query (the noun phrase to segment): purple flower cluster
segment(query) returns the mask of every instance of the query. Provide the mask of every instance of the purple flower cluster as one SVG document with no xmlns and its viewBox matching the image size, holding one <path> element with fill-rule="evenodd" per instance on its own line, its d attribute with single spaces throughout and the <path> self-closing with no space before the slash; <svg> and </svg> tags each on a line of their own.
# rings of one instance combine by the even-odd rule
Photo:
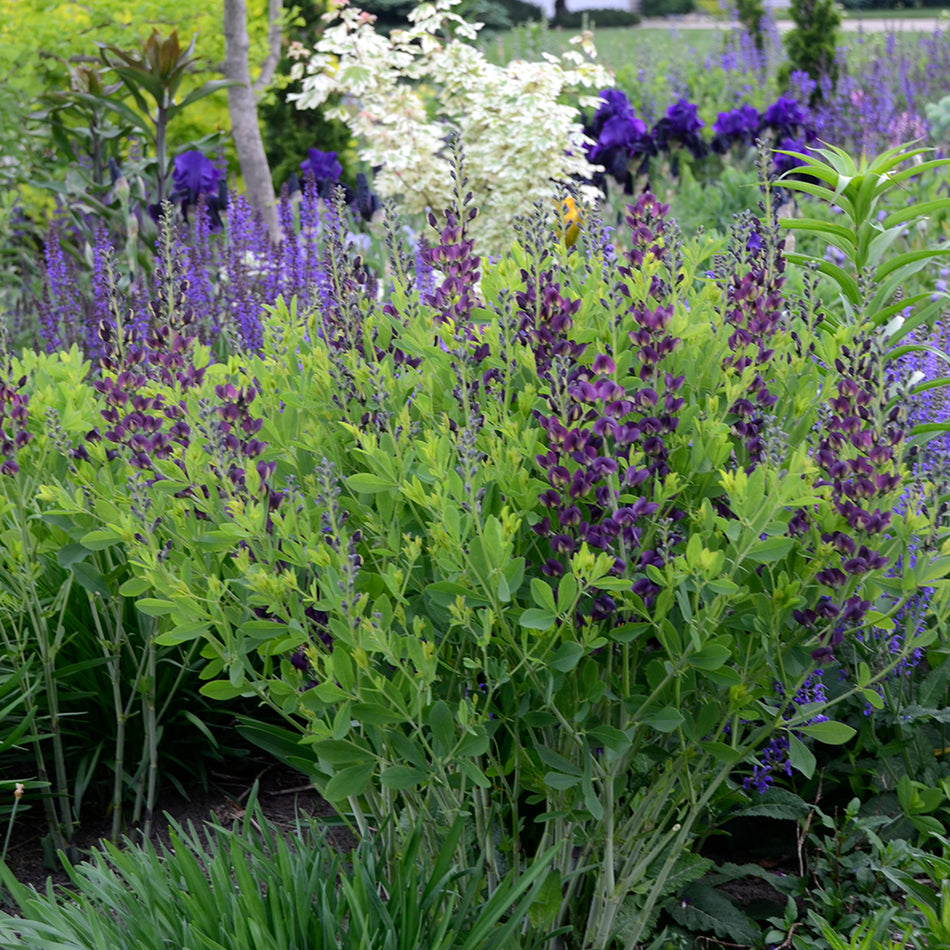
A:
<svg viewBox="0 0 950 950">
<path fill-rule="evenodd" d="M 183 399 L 170 404 L 162 393 L 145 396 L 143 391 L 150 377 L 185 389 L 200 386 L 205 370 L 195 368 L 190 358 L 193 339 L 172 332 L 166 327 L 151 332 L 145 346 L 131 347 L 120 360 L 107 359 L 104 367 L 110 373 L 93 384 L 107 406 L 100 413 L 108 428 L 101 432 L 98 426 L 87 435 L 87 441 L 98 442 L 103 439 L 111 446 L 106 453 L 110 461 L 124 454 L 131 466 L 157 477 L 154 461 L 175 457 L 184 471 L 181 458 L 191 439 L 191 428 L 187 421 L 187 409 Z M 79 448 L 79 457 L 88 458 L 83 446 Z"/>
<path fill-rule="evenodd" d="M 0 382 L 0 475 L 7 476 L 15 475 L 19 470 L 19 465 L 16 459 L 18 451 L 32 440 L 32 436 L 27 430 L 29 415 L 29 395 L 21 391 L 26 384 L 27 379 L 24 375 L 16 383 Z"/>
<path fill-rule="evenodd" d="M 906 38 L 857 33 L 850 47 L 839 48 L 837 59 L 838 80 L 834 89 L 823 87 L 813 118 L 815 129 L 820 139 L 843 147 L 854 153 L 878 154 L 887 149 L 927 135 L 926 103 L 938 101 L 947 94 L 946 76 L 950 73 L 950 32 L 944 29 L 928 34 L 920 34 L 915 43 L 906 42 Z M 815 89 L 814 81 L 801 73 L 790 76 L 790 93 L 808 102 Z"/>
<path fill-rule="evenodd" d="M 312 178 L 294 195 L 285 191 L 278 206 L 284 240 L 275 247 L 262 221 L 240 195 L 229 204 L 227 228 L 217 234 L 212 197 L 206 191 L 214 182 L 223 185 L 220 173 L 200 152 L 187 164 L 178 163 L 179 200 L 189 209 L 188 222 L 178 215 L 161 222 L 152 269 L 142 268 L 132 281 L 119 274 L 113 239 L 104 227 L 95 228 L 92 275 L 85 275 L 64 251 L 66 240 L 55 226 L 50 229 L 45 248 L 45 286 L 37 304 L 40 344 L 49 352 L 77 343 L 95 363 L 108 354 L 102 337 L 105 331 L 114 346 L 143 342 L 150 329 L 167 323 L 171 313 L 204 343 L 259 350 L 262 344 L 262 316 L 280 295 L 287 300 L 296 295 L 301 312 L 327 300 L 328 220 L 335 212 L 320 196 L 318 185 Z M 362 214 L 379 214 L 379 200 L 366 186 L 356 194 Z"/>
<path fill-rule="evenodd" d="M 741 226 L 737 235 L 742 264 L 730 276 L 726 288 L 725 325 L 732 328 L 727 341 L 732 354 L 724 359 L 724 373 L 741 375 L 751 366 L 762 367 L 770 361 L 775 352 L 770 344 L 782 321 L 784 302 L 781 291 L 784 281 L 785 262 L 782 253 L 784 241 L 775 242 L 774 253 L 772 235 L 763 235 L 764 225 L 755 217 L 750 218 L 747 231 Z M 730 410 L 737 417 L 732 426 L 733 432 L 745 446 L 750 471 L 762 460 L 766 448 L 765 431 L 767 411 L 777 402 L 777 396 L 771 392 L 761 372 L 756 372 L 745 394 L 735 401 Z"/>
<path fill-rule="evenodd" d="M 713 126 L 713 137 L 708 144 L 702 133 L 705 124 L 698 114 L 698 107 L 681 96 L 650 129 L 636 114 L 626 95 L 617 88 L 601 91 L 601 105 L 584 130 L 594 142 L 587 154 L 590 163 L 604 167 L 595 177 L 594 181 L 603 187 L 608 176 L 616 180 L 626 193 L 632 193 L 634 175 L 647 170 L 650 157 L 665 152 L 671 153 L 675 165 L 677 149 L 685 148 L 696 160 L 705 157 L 710 150 L 723 155 L 734 147 L 749 148 L 758 137 L 769 135 L 777 147 L 807 153 L 807 144 L 815 140 L 811 112 L 797 100 L 783 95 L 761 115 L 752 105 L 744 104 L 730 111 L 720 112 Z M 798 164 L 788 156 L 776 155 L 776 168 L 782 172 Z"/>
<path fill-rule="evenodd" d="M 441 283 L 425 298 L 425 302 L 438 310 L 441 321 L 448 321 L 458 325 L 468 324 L 473 309 L 478 303 L 476 289 L 480 276 L 480 262 L 475 250 L 474 242 L 468 234 L 468 226 L 477 214 L 477 209 L 471 205 L 473 195 L 469 192 L 462 203 L 460 214 L 448 209 L 445 213 L 445 222 L 436 245 L 422 250 L 422 258 L 425 265 L 441 272 L 443 276 Z M 438 229 L 438 220 L 431 211 L 427 219 L 432 229 Z"/>
<path fill-rule="evenodd" d="M 660 568 L 665 564 L 665 554 L 654 546 L 644 546 L 644 522 L 660 509 L 650 496 L 655 479 L 669 473 L 665 436 L 676 428 L 683 399 L 677 395 L 685 380 L 662 370 L 663 361 L 679 343 L 667 330 L 673 310 L 658 301 L 632 302 L 628 311 L 635 328 L 627 333 L 637 358 L 629 379 L 618 383 L 616 362 L 610 353 L 598 353 L 589 366 L 579 362 L 586 348 L 568 337 L 579 301 L 565 300 L 556 281 L 545 274 L 533 295 L 527 291 L 518 297 L 524 337 L 541 352 L 550 414 L 535 413 L 547 437 L 548 451 L 536 456 L 550 486 L 538 499 L 549 513 L 533 526 L 536 534 L 547 541 L 549 553 L 541 572 L 557 578 L 566 570 L 566 562 L 581 543 L 614 555 L 613 575 L 631 577 L 631 589 L 649 606 L 658 590 L 644 573 L 648 564 Z M 659 241 L 665 209 L 649 193 L 628 210 L 628 223 L 635 242 L 620 273 L 638 267 L 647 253 L 663 254 Z M 612 597 L 601 593 L 588 605 L 589 616 L 595 620 L 613 617 L 618 607 Z"/>
<path fill-rule="evenodd" d="M 831 488 L 831 499 L 843 522 L 840 527 L 822 532 L 821 539 L 828 552 L 839 560 L 837 566 L 827 566 L 815 578 L 831 590 L 816 607 L 795 613 L 796 621 L 813 627 L 818 619 L 835 619 L 835 625 L 812 654 L 815 661 L 832 661 L 835 648 L 843 642 L 846 632 L 858 628 L 871 605 L 858 594 L 846 594 L 853 587 L 852 581 L 887 565 L 888 559 L 875 549 L 874 539 L 890 527 L 893 508 L 889 498 L 900 485 L 901 447 L 905 434 L 906 408 L 900 401 L 890 403 L 888 386 L 881 383 L 887 372 L 883 367 L 880 341 L 866 336 L 850 347 L 844 346 L 834 364 L 839 377 L 836 387 L 837 394 L 828 401 L 828 409 L 813 457 L 824 474 L 819 484 Z M 842 603 L 836 603 L 836 594 L 846 595 Z"/>
<path fill-rule="evenodd" d="M 300 163 L 305 180 L 313 180 L 320 196 L 325 199 L 329 198 L 333 188 L 339 180 L 343 170 L 335 152 L 325 152 L 311 147 L 308 153 L 308 157 Z"/>
<path fill-rule="evenodd" d="M 790 776 L 792 771 L 789 755 L 790 745 L 790 734 L 799 739 L 804 738 L 804 734 L 797 730 L 786 729 L 774 735 L 759 753 L 759 761 L 754 764 L 752 775 L 745 778 L 743 784 L 747 790 L 755 789 L 761 794 L 767 791 L 774 783 L 776 774 L 780 772 Z M 816 670 L 808 676 L 802 686 L 786 706 L 782 714 L 786 722 L 796 715 L 801 707 L 812 704 L 825 703 L 828 699 L 825 687 L 821 680 L 823 670 Z M 827 721 L 829 717 L 819 713 L 806 720 L 805 724 L 809 725 Z M 777 697 L 781 702 L 786 697 L 782 684 L 775 682 L 774 687 Z"/>
<path fill-rule="evenodd" d="M 725 154 L 734 146 L 751 146 L 760 130 L 762 119 L 757 109 L 747 103 L 733 110 L 719 113 L 713 125 L 714 136 L 711 143 L 712 150 L 719 154 Z"/>
</svg>

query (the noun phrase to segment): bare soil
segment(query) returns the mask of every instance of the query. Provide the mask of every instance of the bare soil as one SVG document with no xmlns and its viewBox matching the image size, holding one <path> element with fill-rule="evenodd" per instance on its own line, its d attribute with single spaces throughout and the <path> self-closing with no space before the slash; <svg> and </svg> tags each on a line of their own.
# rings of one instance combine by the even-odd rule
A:
<svg viewBox="0 0 950 950">
<path fill-rule="evenodd" d="M 283 765 L 263 757 L 253 758 L 222 764 L 210 773 L 209 789 L 198 791 L 186 798 L 172 789 L 162 793 L 151 839 L 156 845 L 169 843 L 169 816 L 186 829 L 191 822 L 200 833 L 203 827 L 217 824 L 228 828 L 242 819 L 255 782 L 258 783 L 258 802 L 264 816 L 279 830 L 292 832 L 299 817 L 335 818 L 334 810 L 316 792 L 305 776 Z M 51 870 L 45 862 L 43 840 L 47 833 L 42 807 L 34 803 L 27 810 L 22 807 L 28 802 L 24 797 L 18 810 L 7 854 L 7 863 L 20 882 L 43 893 L 50 879 L 54 885 L 68 884 L 70 878 L 62 868 Z M 88 856 L 111 831 L 111 820 L 105 816 L 84 816 L 74 840 L 80 854 Z M 328 829 L 327 839 L 342 850 L 351 848 L 355 841 L 345 828 L 334 826 Z M 131 841 L 140 840 L 140 835 L 134 828 L 125 832 Z M 13 908 L 4 904 L 2 910 L 13 913 Z"/>
</svg>

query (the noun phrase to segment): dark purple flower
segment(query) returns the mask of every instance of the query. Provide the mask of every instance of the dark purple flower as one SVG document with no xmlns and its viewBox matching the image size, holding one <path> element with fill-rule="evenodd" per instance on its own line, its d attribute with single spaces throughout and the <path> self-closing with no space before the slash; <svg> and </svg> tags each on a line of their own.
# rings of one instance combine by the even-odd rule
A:
<svg viewBox="0 0 950 950">
<path fill-rule="evenodd" d="M 681 97 L 668 109 L 666 115 L 654 126 L 653 135 L 658 150 L 670 150 L 672 145 L 677 144 L 686 148 L 696 159 L 703 158 L 708 152 L 708 148 L 700 133 L 705 124 L 698 116 L 698 107 Z"/>
<path fill-rule="evenodd" d="M 681 98 L 667 109 L 666 118 L 670 124 L 671 134 L 684 138 L 699 131 L 705 124 L 698 116 L 698 107 L 685 99 Z"/>
<path fill-rule="evenodd" d="M 767 108 L 762 118 L 762 124 L 772 128 L 780 135 L 788 137 L 793 136 L 810 124 L 811 117 L 808 108 L 799 103 L 797 99 L 781 96 L 777 101 Z"/>
<path fill-rule="evenodd" d="M 340 179 L 342 172 L 342 166 L 338 160 L 336 152 L 325 152 L 311 147 L 308 153 L 308 158 L 301 162 L 300 166 L 305 175 L 312 175 L 320 189 L 321 195 Z"/>
<path fill-rule="evenodd" d="M 604 175 L 610 175 L 629 191 L 632 187 L 632 177 L 628 166 L 635 155 L 645 156 L 653 153 L 652 139 L 647 130 L 645 122 L 637 117 L 634 108 L 622 91 L 612 89 L 601 92 L 602 103 L 587 129 L 588 134 L 596 143 L 589 149 L 588 158 L 592 164 L 604 166 Z"/>
<path fill-rule="evenodd" d="M 176 192 L 189 192 L 196 197 L 200 195 L 216 195 L 219 181 L 224 177 L 222 173 L 200 150 L 194 149 L 178 155 L 174 161 L 173 181 Z"/>
<path fill-rule="evenodd" d="M 352 212 L 363 220 L 368 222 L 373 220 L 381 210 L 381 203 L 379 197 L 370 189 L 366 173 L 357 173 L 355 195 L 350 205 Z"/>
<path fill-rule="evenodd" d="M 200 150 L 194 149 L 178 155 L 174 160 L 173 181 L 174 188 L 168 199 L 173 203 L 181 203 L 183 214 L 187 217 L 188 208 L 197 206 L 201 202 L 208 212 L 212 230 L 218 230 L 223 226 L 219 213 L 227 208 L 227 193 L 224 173 L 220 170 Z"/>
<path fill-rule="evenodd" d="M 712 149 L 718 153 L 723 154 L 734 144 L 740 144 L 751 145 L 760 128 L 761 117 L 758 111 L 751 105 L 747 104 L 728 112 L 720 112 L 713 126 L 714 138 L 712 142 Z"/>
</svg>

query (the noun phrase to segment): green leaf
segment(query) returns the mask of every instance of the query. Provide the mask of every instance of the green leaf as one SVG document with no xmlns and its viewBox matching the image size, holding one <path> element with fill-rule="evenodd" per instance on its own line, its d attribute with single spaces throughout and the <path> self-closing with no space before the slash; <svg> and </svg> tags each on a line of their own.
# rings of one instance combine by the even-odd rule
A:
<svg viewBox="0 0 950 950">
<path fill-rule="evenodd" d="M 78 584 L 90 594 L 97 594 L 105 599 L 112 598 L 113 592 L 109 587 L 104 576 L 92 565 L 78 560 L 70 566 L 70 570 Z"/>
<path fill-rule="evenodd" d="M 370 780 L 376 767 L 375 761 L 344 768 L 333 776 L 322 791 L 322 796 L 329 802 L 341 801 L 349 797 L 359 795 L 364 791 Z"/>
<path fill-rule="evenodd" d="M 563 756 L 551 749 L 543 745 L 539 745 L 536 750 L 541 761 L 550 768 L 562 773 L 566 773 L 575 776 L 579 778 L 582 774 L 582 770 Z"/>
<path fill-rule="evenodd" d="M 67 568 L 71 567 L 75 563 L 83 560 L 90 554 L 90 549 L 79 543 L 66 544 L 57 552 L 56 559 L 60 567 Z"/>
<path fill-rule="evenodd" d="M 110 529 L 97 529 L 87 533 L 80 539 L 80 543 L 85 547 L 91 551 L 104 550 L 115 545 L 122 540 L 120 535 L 116 532 Z"/>
<path fill-rule="evenodd" d="M 556 605 L 553 591 L 550 585 L 540 578 L 532 578 L 530 584 L 532 599 L 536 605 L 550 614 L 556 614 Z"/>
<path fill-rule="evenodd" d="M 560 871 L 556 868 L 549 872 L 533 903 L 529 907 L 528 915 L 530 923 L 535 930 L 542 930 L 549 929 L 557 915 L 563 900 L 563 885 Z"/>
<path fill-rule="evenodd" d="M 483 789 L 491 787 L 491 782 L 485 775 L 472 759 L 455 759 L 455 766 L 474 784 L 478 787 Z"/>
<path fill-rule="evenodd" d="M 739 585 L 732 581 L 726 578 L 720 578 L 712 580 L 706 582 L 706 586 L 716 594 L 725 595 L 733 595 L 738 593 L 741 589 Z"/>
<path fill-rule="evenodd" d="M 548 665 L 563 673 L 567 673 L 574 669 L 585 653 L 584 647 L 575 642 L 564 642 L 548 661 Z"/>
<path fill-rule="evenodd" d="M 169 614 L 178 606 L 173 602 L 168 600 L 153 598 L 143 598 L 136 601 L 135 605 L 139 612 L 152 617 L 161 617 Z"/>
<path fill-rule="evenodd" d="M 732 652 L 722 644 L 711 643 L 706 645 L 699 651 L 688 658 L 688 663 L 695 668 L 710 671 L 717 670 L 725 664 L 732 656 Z"/>
<path fill-rule="evenodd" d="M 742 912 L 725 894 L 707 884 L 697 883 L 690 886 L 684 893 L 684 900 L 668 902 L 666 908 L 675 921 L 694 933 L 713 934 L 741 946 L 751 946 L 759 940 L 760 932 L 747 915 Z"/>
<path fill-rule="evenodd" d="M 581 783 L 581 775 L 568 775 L 556 772 L 546 772 L 543 779 L 544 784 L 551 788 L 559 790 L 566 790 L 576 786 Z"/>
<path fill-rule="evenodd" d="M 577 595 L 577 581 L 573 574 L 566 574 L 559 580 L 557 600 L 558 610 L 561 613 L 567 613 L 573 605 Z"/>
<path fill-rule="evenodd" d="M 711 755 L 718 761 L 725 763 L 734 763 L 738 761 L 740 757 L 740 752 L 729 745 L 718 741 L 714 742 L 707 741 L 702 743 L 702 751 Z"/>
<path fill-rule="evenodd" d="M 681 713 L 675 708 L 670 706 L 666 706 L 658 710 L 651 712 L 644 716 L 643 723 L 662 733 L 669 733 L 674 731 L 680 727 L 685 721 Z"/>
<path fill-rule="evenodd" d="M 383 770 L 380 776 L 380 781 L 383 786 L 395 790 L 402 790 L 418 786 L 427 778 L 427 773 L 420 769 L 403 765 L 396 765 Z"/>
<path fill-rule="evenodd" d="M 217 680 L 204 684 L 199 691 L 202 695 L 215 700 L 231 700 L 244 695 L 246 691 L 246 687 L 236 687 L 226 680 Z"/>
<path fill-rule="evenodd" d="M 763 817 L 781 820 L 789 820 L 796 821 L 806 819 L 811 810 L 811 806 L 797 795 L 786 789 L 774 787 L 761 794 L 755 794 L 750 804 L 735 811 L 730 811 L 730 816 L 741 817 Z"/>
<path fill-rule="evenodd" d="M 542 631 L 546 631 L 554 626 L 557 619 L 556 615 L 547 609 L 530 608 L 522 612 L 518 622 L 523 628 Z"/>
<path fill-rule="evenodd" d="M 829 745 L 840 745 L 849 741 L 856 733 L 855 729 L 843 723 L 830 720 L 829 721 L 795 727 L 801 732 Z"/>
<path fill-rule="evenodd" d="M 349 740 L 342 740 L 326 739 L 312 744 L 313 751 L 322 760 L 334 767 L 345 767 L 350 765 L 371 763 L 374 761 L 372 753 L 367 749 Z"/>
<path fill-rule="evenodd" d="M 133 598 L 138 597 L 146 591 L 150 589 L 151 584 L 143 578 L 134 577 L 125 581 L 119 588 L 119 594 L 124 597 Z"/>
<path fill-rule="evenodd" d="M 447 704 L 442 700 L 438 700 L 430 709 L 427 718 L 428 724 L 432 732 L 432 736 L 436 754 L 440 757 L 445 757 L 450 753 L 454 745 L 455 737 L 455 722 L 454 717 Z"/>
<path fill-rule="evenodd" d="M 197 621 L 193 621 L 178 625 L 156 637 L 156 643 L 163 646 L 170 646 L 193 641 L 202 637 L 209 630 L 209 624 Z"/>
<path fill-rule="evenodd" d="M 346 478 L 346 486 L 356 493 L 367 494 L 373 494 L 390 490 L 399 487 L 396 483 L 379 477 L 371 473 L 357 473 Z"/>
<path fill-rule="evenodd" d="M 622 731 L 614 727 L 605 725 L 592 728 L 587 733 L 589 743 L 594 747 L 601 746 L 610 750 L 615 753 L 621 753 L 632 746 L 630 738 Z"/>
<path fill-rule="evenodd" d="M 425 588 L 426 592 L 435 604 L 442 607 L 448 607 L 455 603 L 457 597 L 462 597 L 468 606 L 490 606 L 490 602 L 484 595 L 474 591 L 472 587 L 458 584 L 447 581 L 441 581 L 429 585 Z"/>
<path fill-rule="evenodd" d="M 757 563 L 770 563 L 780 560 L 791 551 L 795 544 L 795 540 L 791 538 L 772 537 L 758 541 L 747 555 L 747 559 Z"/>
<path fill-rule="evenodd" d="M 233 86 L 240 86 L 242 83 L 238 80 L 209 80 L 183 97 L 181 101 L 175 105 L 175 111 L 180 111 L 192 103 L 213 94 L 218 91 Z"/>
</svg>

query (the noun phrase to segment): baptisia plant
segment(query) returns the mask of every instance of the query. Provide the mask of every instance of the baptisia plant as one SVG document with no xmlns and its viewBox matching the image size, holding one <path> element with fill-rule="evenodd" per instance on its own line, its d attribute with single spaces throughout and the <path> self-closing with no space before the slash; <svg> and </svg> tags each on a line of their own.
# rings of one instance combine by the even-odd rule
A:
<svg viewBox="0 0 950 950">
<path fill-rule="evenodd" d="M 341 3 L 324 18 L 335 22 L 326 29 L 309 60 L 295 64 L 294 77 L 302 80 L 302 91 L 289 96 L 302 109 L 319 107 L 333 94 L 343 95 L 343 105 L 336 111 L 360 139 L 361 158 L 371 166 L 381 166 L 374 183 L 382 197 L 401 197 L 404 209 L 411 213 L 450 207 L 452 190 L 446 137 L 457 131 L 466 156 L 466 175 L 481 212 L 474 229 L 484 249 L 498 249 L 510 242 L 511 221 L 538 201 L 549 203 L 552 183 L 590 179 L 595 169 L 585 157 L 585 139 L 578 110 L 563 99 L 587 89 L 613 85 L 613 79 L 597 61 L 590 35 L 574 38 L 575 47 L 558 58 L 547 54 L 544 62 L 515 61 L 503 67 L 492 65 L 473 43 L 479 28 L 452 11 L 458 0 L 438 0 L 420 5 L 409 16 L 411 27 L 386 36 L 373 29 L 374 16 Z M 579 96 L 579 105 L 597 107 L 598 96 Z"/>
<path fill-rule="evenodd" d="M 77 526 L 77 543 L 94 551 L 119 546 L 136 577 L 123 590 L 156 625 L 156 645 L 200 649 L 207 697 L 255 696 L 285 718 L 288 728 L 249 723 L 247 733 L 303 770 L 362 835 L 392 838 L 421 820 L 423 855 L 437 855 L 460 816 L 459 865 L 485 867 L 485 895 L 494 894 L 511 870 L 546 869 L 531 921 L 549 948 L 637 948 L 655 929 L 660 909 L 710 865 L 692 850 L 698 829 L 770 768 L 815 769 L 809 742 L 847 742 L 854 730 L 831 719 L 815 673 L 858 665 L 844 694 L 870 699 L 877 681 L 935 634 L 936 622 L 910 631 L 894 655 L 867 632 L 893 629 L 899 609 L 924 586 L 937 588 L 948 567 L 939 546 L 908 557 L 913 541 L 932 527 L 924 513 L 898 505 L 906 476 L 907 380 L 885 378 L 858 327 L 822 332 L 817 314 L 784 296 L 784 255 L 770 202 L 762 222 L 746 215 L 708 278 L 702 242 L 683 243 L 667 210 L 649 193 L 628 209 L 622 247 L 611 247 L 593 214 L 570 252 L 537 217 L 515 224 L 516 246 L 494 263 L 474 256 L 466 179 L 456 170 L 453 211 L 417 269 L 394 224 L 388 286 L 380 300 L 342 232 L 330 237 L 321 291 L 306 306 L 279 304 L 262 326 L 260 345 L 226 362 L 208 363 L 207 352 L 180 341 L 162 365 L 107 373 L 95 391 L 109 414 L 68 492 L 51 484 L 41 500 Z M 154 530 L 143 534 L 134 514 L 130 475 L 149 483 Z M 130 413 L 122 394 L 130 388 L 163 402 Z M 939 619 L 947 607 L 942 590 L 925 608 Z M 439 267 L 447 279 L 433 291 L 425 267 Z"/>
</svg>

